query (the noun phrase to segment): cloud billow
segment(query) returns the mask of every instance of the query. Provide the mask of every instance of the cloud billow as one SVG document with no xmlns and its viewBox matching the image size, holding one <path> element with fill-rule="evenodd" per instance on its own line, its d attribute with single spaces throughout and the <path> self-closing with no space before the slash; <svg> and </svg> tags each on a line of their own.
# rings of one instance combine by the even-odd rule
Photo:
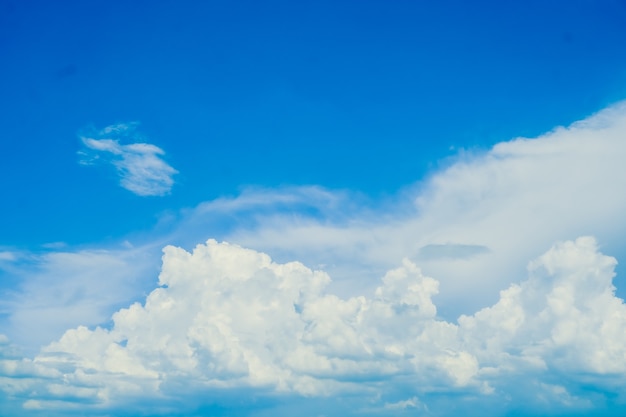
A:
<svg viewBox="0 0 626 417">
<path fill-rule="evenodd" d="M 110 163 L 115 167 L 119 177 L 121 186 L 139 196 L 162 196 L 169 193 L 174 184 L 173 176 L 179 172 L 161 158 L 165 153 L 160 147 L 147 143 L 120 144 L 120 137 L 133 139 L 136 124 L 119 124 L 110 126 L 96 133 L 95 138 L 87 136 L 80 136 L 85 148 L 79 152 L 81 156 L 80 164 L 91 165 L 102 161 Z"/>
<path fill-rule="evenodd" d="M 626 410 L 626 304 L 616 296 L 614 282 L 616 259 L 601 252 L 624 256 L 623 248 L 626 176 L 626 103 L 617 104 L 587 119 L 534 138 L 505 141 L 482 153 L 464 155 L 392 201 L 367 207 L 350 192 L 311 187 L 245 190 L 239 197 L 218 199 L 181 212 L 181 221 L 169 231 L 134 249 L 155 267 L 153 248 L 165 246 L 159 285 L 143 301 L 128 305 L 141 296 L 120 298 L 117 281 L 93 287 L 114 268 L 126 271 L 119 282 L 152 270 L 145 265 L 134 272 L 126 269 L 139 258 L 125 256 L 126 250 L 46 257 L 40 277 L 24 274 L 35 288 L 13 304 L 12 317 L 28 306 L 22 318 L 51 311 L 40 305 L 53 305 L 57 311 L 76 311 L 70 322 L 57 322 L 57 335 L 30 359 L 15 354 L 7 340 L 0 338 L 0 395 L 28 410 L 58 411 L 59 416 L 78 409 L 83 415 L 125 415 L 123 410 L 152 415 L 295 415 L 294 410 L 306 410 L 311 415 L 396 415 L 401 413 L 434 416 L 574 415 L 623 415 Z M 95 163 L 99 158 L 123 161 L 121 139 L 137 143 L 132 127 L 117 124 L 94 136 L 83 163 Z M 73 297 L 59 298 L 43 284 L 50 276 L 65 284 L 64 288 L 89 295 L 77 305 Z M 96 307 L 113 319 L 100 326 L 102 314 L 88 316 Z M 219 238 L 199 245 L 190 253 L 185 249 L 210 236 Z M 6 252 L 2 265 L 15 263 L 13 252 Z M 35 319 L 19 321 L 30 334 Z"/>
<path fill-rule="evenodd" d="M 615 296 L 612 281 L 616 260 L 600 253 L 593 238 L 583 237 L 576 240 L 558 243 L 530 264 L 529 278 L 502 291 L 497 303 L 470 316 L 461 316 L 456 324 L 439 318 L 432 297 L 438 293 L 438 280 L 425 276 L 415 264 L 407 260 L 384 276 L 374 294 L 342 298 L 328 292 L 329 276 L 296 262 L 277 264 L 263 253 L 211 240 L 189 252 L 177 247 L 165 247 L 159 283 L 142 304 L 136 303 L 115 313 L 111 329 L 79 327 L 68 331 L 57 341 L 46 347 L 32 360 L 2 359 L 3 377 L 20 374 L 31 379 L 20 388 L 27 408 L 71 407 L 79 397 L 83 408 L 114 408 L 137 398 L 158 400 L 170 396 L 182 398 L 188 393 L 209 395 L 207 401 L 221 403 L 216 392 L 256 391 L 256 396 L 281 395 L 323 399 L 346 393 L 373 414 L 399 408 L 417 408 L 445 416 L 453 413 L 437 400 L 443 396 L 459 397 L 458 401 L 507 402 L 511 408 L 522 406 L 529 386 L 541 391 L 543 399 L 534 398 L 532 408 L 577 411 L 599 406 L 579 394 L 581 387 L 590 383 L 607 394 L 599 402 L 624 393 L 626 362 L 626 305 Z"/>
</svg>

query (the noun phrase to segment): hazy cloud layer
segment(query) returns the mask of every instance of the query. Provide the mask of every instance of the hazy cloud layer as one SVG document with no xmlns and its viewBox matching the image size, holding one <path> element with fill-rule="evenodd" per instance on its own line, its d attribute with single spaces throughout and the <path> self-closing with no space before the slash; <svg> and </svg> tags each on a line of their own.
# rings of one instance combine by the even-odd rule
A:
<svg viewBox="0 0 626 417">
<path fill-rule="evenodd" d="M 40 347 L 59 337 L 67 328 L 82 324 L 92 326 L 106 322 L 115 309 L 141 297 L 142 290 L 149 289 L 158 270 L 157 260 L 145 249 L 119 248 L 106 250 L 89 250 L 42 253 L 23 253 L 12 262 L 0 263 L 0 273 L 4 272 L 4 278 L 19 282 L 15 286 L 0 287 L 1 294 L 0 309 L 4 312 L 0 325 L 0 331 L 10 335 L 13 342 L 19 343 L 30 353 L 36 353 Z"/>
<path fill-rule="evenodd" d="M 78 402 L 82 409 L 104 409 L 166 400 L 184 404 L 188 395 L 202 393 L 207 403 L 221 404 L 220 393 L 249 392 L 253 398 L 280 395 L 291 397 L 325 398 L 344 393 L 371 414 L 403 409 L 429 410 L 429 415 L 451 415 L 452 411 L 438 400 L 444 395 L 464 403 L 483 401 L 502 404 L 503 411 L 527 406 L 537 411 L 596 409 L 624 395 L 626 363 L 626 306 L 615 296 L 612 281 L 615 259 L 599 253 L 594 238 L 586 237 L 557 244 L 529 265 L 529 278 L 502 291 L 498 303 L 452 323 L 438 318 L 432 298 L 438 291 L 438 281 L 425 275 L 409 260 L 387 273 L 373 294 L 342 298 L 326 291 L 330 278 L 325 272 L 311 270 L 299 263 L 276 264 L 265 254 L 214 240 L 197 246 L 192 253 L 176 247 L 165 247 L 159 285 L 144 301 L 114 313 L 112 329 L 78 327 L 67 332 L 32 360 L 7 357 L 0 362 L 3 377 L 0 386 L 9 395 L 22 398 L 26 408 L 41 409 L 72 407 Z M 583 391 L 590 383 L 598 391 L 589 396 Z M 528 404 L 529 386 L 536 395 Z M 19 385 L 12 377 L 21 376 Z"/>
<path fill-rule="evenodd" d="M 129 140 L 136 140 L 136 124 L 119 124 L 107 127 L 95 133 L 95 137 L 87 136 L 81 136 L 85 149 L 79 152 L 81 158 L 80 163 L 84 165 L 91 165 L 102 161 L 112 164 L 116 169 L 122 187 L 140 196 L 161 196 L 169 193 L 174 183 L 173 177 L 178 171 L 169 165 L 161 158 L 165 153 L 160 147 L 147 143 L 140 143 L 120 144 L 120 137 Z"/>
</svg>

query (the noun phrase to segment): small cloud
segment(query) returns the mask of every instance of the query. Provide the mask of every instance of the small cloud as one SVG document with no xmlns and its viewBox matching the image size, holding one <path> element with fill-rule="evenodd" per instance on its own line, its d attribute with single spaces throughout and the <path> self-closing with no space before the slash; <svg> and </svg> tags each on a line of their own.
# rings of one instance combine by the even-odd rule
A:
<svg viewBox="0 0 626 417">
<path fill-rule="evenodd" d="M 88 166 L 103 162 L 109 163 L 115 167 L 119 177 L 121 186 L 139 196 L 162 196 L 169 193 L 174 183 L 173 176 L 179 172 L 161 158 L 166 153 L 157 146 L 143 142 L 124 144 L 119 143 L 121 139 L 137 141 L 136 127 L 138 123 L 127 123 L 108 126 L 92 135 L 80 135 L 85 148 L 77 153 L 80 157 L 79 164 Z"/>
<path fill-rule="evenodd" d="M 412 397 L 412 398 L 405 400 L 392 403 L 385 403 L 384 408 L 390 410 L 404 410 L 412 408 L 418 408 L 421 404 L 417 397 Z"/>
<path fill-rule="evenodd" d="M 488 253 L 491 251 L 485 246 L 480 245 L 458 244 L 453 244 L 431 244 L 424 246 L 419 250 L 418 257 L 421 260 L 450 259 L 467 259 L 482 254 Z"/>
</svg>

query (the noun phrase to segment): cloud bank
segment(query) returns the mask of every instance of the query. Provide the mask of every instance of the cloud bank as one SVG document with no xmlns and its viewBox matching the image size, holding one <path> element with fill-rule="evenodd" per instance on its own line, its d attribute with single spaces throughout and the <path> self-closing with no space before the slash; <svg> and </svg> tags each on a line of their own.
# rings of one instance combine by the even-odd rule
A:
<svg viewBox="0 0 626 417">
<path fill-rule="evenodd" d="M 315 187 L 286 188 L 279 190 L 248 189 L 239 197 L 202 204 L 186 213 L 169 240 L 187 248 L 211 236 L 269 253 L 279 261 L 297 260 L 316 268 L 323 268 L 333 276 L 333 287 L 345 295 L 350 295 L 353 288 L 374 288 L 379 277 L 406 258 L 418 263 L 426 275 L 438 277 L 441 292 L 436 296 L 442 314 L 453 321 L 460 314 L 469 314 L 496 301 L 500 289 L 523 279 L 525 264 L 555 242 L 592 234 L 615 255 L 626 255 L 623 237 L 626 233 L 626 193 L 619 191 L 626 189 L 626 103 L 619 103 L 569 127 L 559 127 L 535 139 L 519 138 L 498 144 L 489 150 L 461 153 L 421 182 L 381 201 L 372 201 L 349 191 L 329 192 Z"/>
<path fill-rule="evenodd" d="M 267 254 L 211 240 L 189 252 L 173 246 L 165 247 L 159 285 L 144 301 L 115 312 L 111 329 L 78 327 L 67 331 L 59 340 L 48 345 L 33 360 L 5 357 L 1 362 L 0 386 L 8 395 L 22 399 L 24 408 L 45 410 L 77 407 L 93 411 L 145 406 L 146 402 L 169 404 L 161 412 L 192 412 L 199 396 L 206 404 L 223 404 L 222 396 L 241 395 L 244 403 L 267 397 L 322 399 L 342 395 L 350 399 L 354 411 L 384 414 L 394 410 L 418 409 L 427 415 L 451 415 L 456 411 L 440 399 L 454 399 L 457 408 L 479 402 L 496 406 L 501 414 L 525 407 L 544 413 L 603 409 L 609 403 L 623 408 L 626 364 L 626 305 L 615 296 L 612 281 L 616 259 L 601 254 L 593 237 L 558 243 L 529 264 L 529 278 L 502 291 L 496 304 L 453 322 L 439 319 L 432 298 L 438 291 L 438 282 L 408 260 L 386 274 L 374 292 L 344 299 L 326 291 L 331 278 L 323 271 L 314 271 L 297 262 L 282 264 L 273 262 Z M 584 392 L 591 383 L 595 392 Z M 472 416 L 485 412 L 480 406 Z"/>
<path fill-rule="evenodd" d="M 519 138 L 478 153 L 463 153 L 420 183 L 387 200 L 374 202 L 349 191 L 333 191 L 313 186 L 276 189 L 246 189 L 240 196 L 205 202 L 163 222 L 134 249 L 149 264 L 155 247 L 166 246 L 158 287 L 129 308 L 128 297 L 116 297 L 116 282 L 87 290 L 69 266 L 76 263 L 102 265 L 132 265 L 124 252 L 85 252 L 74 258 L 67 247 L 64 256 L 51 257 L 40 277 L 53 277 L 94 301 L 101 292 L 101 304 L 60 297 L 58 304 L 81 307 L 68 321 L 55 324 L 62 335 L 32 356 L 23 357 L 3 338 L 0 385 L 4 415 L 77 412 L 87 415 L 125 415 L 125 410 L 150 415 L 293 415 L 304 410 L 311 415 L 411 414 L 432 416 L 473 415 L 624 415 L 626 309 L 613 284 L 617 260 L 602 253 L 625 256 L 626 175 L 626 106 L 623 102 L 569 127 L 558 128 L 536 139 Z M 21 299 L 50 303 L 36 275 L 26 274 Z M 19 257 L 9 250 L 0 263 L 2 269 L 15 264 Z M 99 136 L 94 146 L 114 150 L 120 145 Z M 113 313 L 111 321 L 97 326 L 105 312 Z M 17 318 L 20 303 L 5 307 Z M 186 251 L 210 235 L 218 238 Z M 92 275 L 96 283 L 105 273 Z M 129 274 L 147 274 L 145 268 Z"/>
<path fill-rule="evenodd" d="M 80 164 L 91 165 L 101 161 L 112 164 L 115 168 L 119 177 L 121 186 L 139 196 L 162 196 L 170 192 L 174 182 L 173 177 L 178 171 L 165 162 L 162 157 L 165 153 L 160 147 L 147 143 L 133 143 L 124 145 L 120 144 L 119 137 L 134 139 L 136 124 L 119 124 L 109 126 L 95 133 L 95 137 L 80 136 L 85 149 L 79 152 L 81 156 Z"/>
</svg>

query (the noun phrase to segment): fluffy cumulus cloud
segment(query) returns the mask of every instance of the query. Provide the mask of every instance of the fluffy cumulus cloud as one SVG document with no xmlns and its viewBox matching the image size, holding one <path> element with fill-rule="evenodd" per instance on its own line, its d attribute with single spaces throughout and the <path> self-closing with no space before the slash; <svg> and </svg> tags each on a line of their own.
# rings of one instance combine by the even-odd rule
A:
<svg viewBox="0 0 626 417">
<path fill-rule="evenodd" d="M 146 244 L 127 251 L 71 251 L 66 247 L 37 260 L 43 268 L 35 274 L 19 265 L 32 255 L 6 250 L 0 255 L 0 271 L 21 270 L 25 284 L 2 307 L 15 324 L 7 333 L 21 345 L 20 335 L 45 332 L 27 330 L 42 316 L 72 317 L 66 324 L 55 320 L 57 333 L 36 339 L 46 346 L 30 355 L 21 354 L 6 338 L 0 339 L 0 414 L 117 415 L 303 415 L 455 415 L 623 415 L 626 410 L 626 307 L 613 286 L 623 287 L 615 259 L 602 253 L 625 256 L 626 172 L 626 105 L 622 102 L 570 127 L 558 128 L 536 139 L 517 138 L 480 153 L 463 153 L 423 181 L 384 201 L 373 202 L 348 191 L 331 191 L 316 187 L 297 187 L 274 190 L 247 189 L 239 197 L 206 202 L 161 222 Z M 104 159 L 113 163 L 122 177 L 143 189 L 133 178 L 152 169 L 138 169 L 161 155 L 151 144 L 122 145 L 119 140 L 133 136 L 132 126 L 117 125 L 85 138 L 84 164 Z M 149 275 L 155 248 L 165 247 L 158 287 L 124 286 L 132 277 Z M 52 279 L 63 292 L 41 291 Z M 146 291 L 146 297 L 128 295 L 139 288 Z M 185 250 L 210 236 L 219 238 Z"/>
<path fill-rule="evenodd" d="M 429 415 L 451 415 L 455 410 L 441 398 L 454 399 L 456 405 L 495 404 L 500 415 L 525 406 L 541 412 L 567 412 L 604 408 L 608 402 L 620 405 L 626 381 L 626 305 L 615 296 L 612 281 L 616 260 L 600 253 L 593 237 L 558 243 L 530 264 L 528 278 L 503 290 L 496 304 L 451 323 L 438 317 L 432 298 L 438 291 L 438 280 L 424 275 L 418 266 L 408 260 L 385 274 L 375 292 L 343 299 L 327 290 L 331 277 L 297 262 L 274 263 L 267 254 L 211 240 L 189 252 L 173 246 L 165 247 L 158 287 L 144 301 L 116 311 L 110 329 L 77 327 L 46 347 L 32 361 L 4 355 L 0 385 L 7 395 L 20 399 L 25 408 L 35 410 L 65 409 L 80 406 L 81 410 L 103 411 L 151 403 L 151 411 L 192 413 L 200 398 L 209 405 L 228 405 L 229 396 L 240 395 L 240 404 L 268 397 L 323 399 L 343 395 L 351 399 L 352 413 L 420 412 Z M 486 411 L 478 407 L 473 415 Z"/>
<path fill-rule="evenodd" d="M 165 153 L 160 147 L 147 143 L 138 143 L 120 144 L 120 138 L 134 140 L 137 136 L 135 132 L 136 124 L 120 124 L 107 127 L 88 136 L 80 136 L 85 149 L 78 153 L 81 157 L 80 164 L 89 165 L 102 161 L 112 164 L 115 168 L 120 178 L 120 186 L 140 196 L 161 196 L 169 193 L 174 183 L 173 177 L 178 171 L 169 165 L 162 157 Z"/>
</svg>

